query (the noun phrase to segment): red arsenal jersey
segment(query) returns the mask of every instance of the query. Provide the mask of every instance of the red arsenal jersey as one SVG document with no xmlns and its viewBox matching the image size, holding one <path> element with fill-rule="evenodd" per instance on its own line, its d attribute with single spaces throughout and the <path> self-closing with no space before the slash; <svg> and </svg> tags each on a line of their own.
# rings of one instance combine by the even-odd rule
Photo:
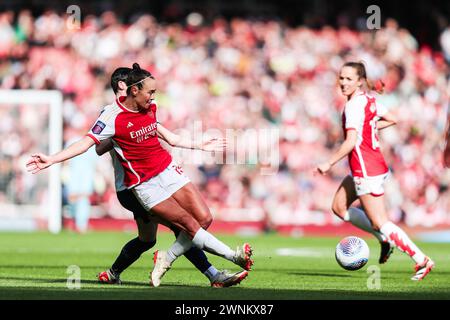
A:
<svg viewBox="0 0 450 320">
<path fill-rule="evenodd" d="M 148 111 L 143 112 L 128 110 L 121 102 L 126 97 L 121 97 L 112 104 L 105 107 L 94 125 L 88 134 L 97 144 L 108 138 L 112 138 L 115 152 L 117 153 L 119 162 L 124 170 L 123 183 L 127 188 L 131 188 L 141 183 L 146 181 L 162 172 L 171 163 L 172 159 L 171 155 L 162 147 L 158 139 L 157 134 L 156 105 L 152 104 Z"/>
<path fill-rule="evenodd" d="M 349 155 L 349 163 L 351 170 L 353 176 L 360 177 L 369 177 L 381 175 L 388 172 L 388 167 L 380 150 L 377 127 L 377 122 L 383 115 L 387 113 L 387 109 L 382 105 L 377 103 L 375 98 L 364 93 L 365 92 L 356 93 L 346 104 L 342 117 L 342 123 L 345 135 L 348 130 L 357 130 L 357 141 L 355 147 Z"/>
</svg>

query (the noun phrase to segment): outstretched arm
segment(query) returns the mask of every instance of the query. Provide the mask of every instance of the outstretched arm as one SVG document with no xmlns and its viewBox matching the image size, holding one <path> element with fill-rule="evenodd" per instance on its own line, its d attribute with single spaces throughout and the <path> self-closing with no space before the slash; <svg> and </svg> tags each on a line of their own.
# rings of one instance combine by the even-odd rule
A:
<svg viewBox="0 0 450 320">
<path fill-rule="evenodd" d="M 164 127 L 160 124 L 158 124 L 157 129 L 158 137 L 162 139 L 172 146 L 177 147 L 191 149 L 197 149 L 205 151 L 212 151 L 221 152 L 225 150 L 226 146 L 226 139 L 220 138 L 213 138 L 207 139 L 203 141 L 199 140 L 193 140 L 188 137 L 176 134 Z"/>
<path fill-rule="evenodd" d="M 316 171 L 323 175 L 327 173 L 332 167 L 335 164 L 350 153 L 354 148 L 356 144 L 357 138 L 357 134 L 356 130 L 347 130 L 346 139 L 337 151 L 330 157 L 329 161 L 321 164 L 317 166 Z"/>
<path fill-rule="evenodd" d="M 65 149 L 51 156 L 40 153 L 32 154 L 30 159 L 26 162 L 27 171 L 34 174 L 39 172 L 39 171 L 43 170 L 56 163 L 62 162 L 69 159 L 77 156 L 87 151 L 94 143 L 94 142 L 90 137 L 86 136 L 85 137 L 76 142 Z"/>
</svg>

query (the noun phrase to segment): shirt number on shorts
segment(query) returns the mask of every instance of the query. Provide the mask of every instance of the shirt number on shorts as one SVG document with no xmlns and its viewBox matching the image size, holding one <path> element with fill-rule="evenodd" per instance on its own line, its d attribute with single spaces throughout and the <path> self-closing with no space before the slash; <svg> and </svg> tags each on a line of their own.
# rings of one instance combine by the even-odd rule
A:
<svg viewBox="0 0 450 320">
<path fill-rule="evenodd" d="M 183 170 L 181 166 L 174 166 L 175 170 L 179 175 L 183 175 Z"/>
</svg>

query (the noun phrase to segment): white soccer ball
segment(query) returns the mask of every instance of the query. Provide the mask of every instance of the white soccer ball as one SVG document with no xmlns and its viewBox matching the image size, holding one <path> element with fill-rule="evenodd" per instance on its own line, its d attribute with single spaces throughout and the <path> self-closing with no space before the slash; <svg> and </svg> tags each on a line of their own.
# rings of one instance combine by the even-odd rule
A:
<svg viewBox="0 0 450 320">
<path fill-rule="evenodd" d="M 340 266 L 347 270 L 357 270 L 363 267 L 368 261 L 370 252 L 367 243 L 363 239 L 354 236 L 350 236 L 345 238 L 340 241 L 336 247 L 335 256 L 337 261 Z"/>
</svg>

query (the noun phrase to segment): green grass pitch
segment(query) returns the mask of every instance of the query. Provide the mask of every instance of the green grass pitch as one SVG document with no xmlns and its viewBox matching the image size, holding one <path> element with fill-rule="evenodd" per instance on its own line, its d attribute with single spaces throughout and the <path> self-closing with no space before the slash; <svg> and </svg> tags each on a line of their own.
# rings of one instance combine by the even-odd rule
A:
<svg viewBox="0 0 450 320">
<path fill-rule="evenodd" d="M 135 236 L 131 233 L 117 232 L 94 232 L 83 235 L 65 232 L 58 235 L 43 233 L 0 233 L 0 299 L 129 299 L 212 300 L 261 299 L 265 300 L 306 299 L 450 299 L 450 244 L 416 243 L 436 261 L 436 268 L 421 282 L 411 282 L 413 262 L 404 254 L 396 250 L 387 265 L 378 266 L 379 245 L 373 239 L 366 238 L 371 250 L 369 263 L 361 270 L 350 272 L 339 268 L 334 257 L 334 250 L 339 238 L 301 238 L 285 237 L 273 234 L 243 237 L 217 234 L 222 241 L 233 247 L 245 241 L 250 242 L 254 249 L 255 264 L 247 279 L 238 286 L 221 289 L 210 288 L 208 279 L 200 273 L 183 257 L 174 263 L 173 267 L 166 275 L 161 286 L 156 288 L 148 286 L 148 276 L 152 266 L 152 252 L 156 249 L 167 249 L 174 239 L 170 233 L 160 233 L 155 247 L 141 256 L 139 260 L 123 273 L 121 286 L 98 284 L 95 275 L 110 266 L 124 244 Z M 72 265 L 79 266 L 81 273 L 81 289 L 71 289 L 67 288 L 68 268 Z M 374 283 L 368 270 L 369 266 L 377 266 L 380 272 L 380 289 L 369 289 L 367 283 Z M 208 254 L 211 262 L 219 269 L 238 270 L 236 266 L 223 259 Z"/>
</svg>

